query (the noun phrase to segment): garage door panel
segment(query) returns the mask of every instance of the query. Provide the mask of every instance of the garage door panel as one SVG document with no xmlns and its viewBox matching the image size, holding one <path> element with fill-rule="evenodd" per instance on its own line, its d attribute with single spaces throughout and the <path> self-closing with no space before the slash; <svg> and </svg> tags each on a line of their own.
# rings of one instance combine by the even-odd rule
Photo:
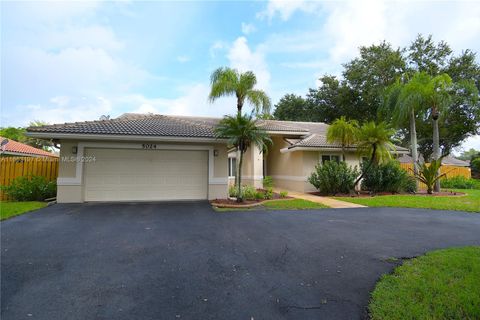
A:
<svg viewBox="0 0 480 320">
<path fill-rule="evenodd" d="M 84 195 L 86 201 L 136 201 L 203 199 L 207 199 L 208 179 L 208 151 L 149 150 L 110 149 L 86 149 L 86 156 L 95 156 L 95 162 L 85 164 L 85 188 Z"/>
</svg>

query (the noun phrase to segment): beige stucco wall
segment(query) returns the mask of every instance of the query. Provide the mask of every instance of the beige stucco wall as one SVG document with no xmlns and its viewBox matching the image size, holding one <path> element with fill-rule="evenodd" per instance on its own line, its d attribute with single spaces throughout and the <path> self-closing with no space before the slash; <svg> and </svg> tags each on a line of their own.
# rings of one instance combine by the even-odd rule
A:
<svg viewBox="0 0 480 320">
<path fill-rule="evenodd" d="M 178 142 L 172 143 L 160 142 L 156 144 L 187 145 L 199 145 L 212 147 L 218 152 L 218 156 L 214 156 L 213 178 L 219 178 L 213 183 L 209 183 L 208 188 L 208 199 L 225 198 L 228 196 L 228 183 L 227 179 L 228 173 L 228 151 L 225 144 L 217 143 L 210 144 L 206 143 L 184 143 Z M 69 178 L 74 179 L 76 176 L 76 162 L 69 159 L 77 157 L 72 152 L 72 147 L 78 146 L 79 141 L 67 140 L 63 140 L 61 144 L 59 168 L 59 178 Z M 62 203 L 74 203 L 83 202 L 83 177 L 82 175 L 80 185 L 73 185 L 70 183 L 59 183 L 57 190 L 57 202 Z M 122 148 L 122 144 L 129 143 L 136 143 L 135 141 L 121 142 L 90 141 L 87 143 L 94 142 L 99 142 L 113 144 L 115 148 Z M 136 150 L 132 148 L 132 153 Z M 218 182 L 223 180 L 225 182 Z"/>
<path fill-rule="evenodd" d="M 267 156 L 267 175 L 273 177 L 274 183 L 277 188 L 285 189 L 302 192 L 309 192 L 316 191 L 314 187 L 306 180 L 314 170 L 317 163 L 319 163 L 322 155 L 333 155 L 342 156 L 341 151 L 298 151 L 281 153 L 280 150 L 287 147 L 288 143 L 284 141 L 282 137 L 273 137 L 273 144 Z M 347 165 L 354 166 L 359 166 L 359 157 L 353 152 L 347 152 L 345 156 Z"/>
</svg>

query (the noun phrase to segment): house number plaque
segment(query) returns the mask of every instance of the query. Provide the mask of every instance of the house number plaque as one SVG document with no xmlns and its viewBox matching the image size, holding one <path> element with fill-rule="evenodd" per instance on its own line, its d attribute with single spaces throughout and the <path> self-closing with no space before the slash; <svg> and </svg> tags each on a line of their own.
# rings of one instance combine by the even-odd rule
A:
<svg viewBox="0 0 480 320">
<path fill-rule="evenodd" d="M 142 144 L 142 148 L 145 149 L 156 149 L 157 147 L 157 145 L 155 144 Z"/>
</svg>

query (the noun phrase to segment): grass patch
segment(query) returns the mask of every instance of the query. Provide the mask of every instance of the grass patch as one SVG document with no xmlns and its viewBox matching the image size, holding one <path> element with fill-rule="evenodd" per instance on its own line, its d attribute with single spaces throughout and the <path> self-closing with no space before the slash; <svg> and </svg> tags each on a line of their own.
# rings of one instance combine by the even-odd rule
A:
<svg viewBox="0 0 480 320">
<path fill-rule="evenodd" d="M 316 209 L 329 208 L 322 204 L 306 200 L 300 199 L 292 199 L 290 200 L 275 200 L 266 202 L 262 205 L 269 209 L 280 210 L 284 209 L 287 210 L 291 210 L 312 209 Z"/>
<path fill-rule="evenodd" d="M 421 208 L 444 210 L 453 210 L 475 212 L 480 212 L 480 190 L 471 190 L 463 189 L 454 191 L 466 193 L 466 196 L 425 196 L 403 195 L 392 195 L 368 197 L 336 197 L 335 199 L 363 205 L 370 207 L 398 207 Z"/>
<path fill-rule="evenodd" d="M 47 206 L 47 202 L 28 201 L 24 202 L 0 202 L 0 220 L 4 220 L 24 213 L 42 208 Z"/>
<path fill-rule="evenodd" d="M 480 319 L 480 247 L 463 247 L 434 251 L 418 258 L 406 261 L 403 265 L 395 269 L 394 273 L 390 275 L 384 275 L 377 284 L 372 296 L 369 309 L 372 320 L 413 319 Z"/>
</svg>

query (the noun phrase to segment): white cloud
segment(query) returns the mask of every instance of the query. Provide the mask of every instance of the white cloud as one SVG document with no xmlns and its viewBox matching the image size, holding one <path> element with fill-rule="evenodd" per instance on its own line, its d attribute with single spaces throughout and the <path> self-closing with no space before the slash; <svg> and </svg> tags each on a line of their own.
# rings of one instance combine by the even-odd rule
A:
<svg viewBox="0 0 480 320">
<path fill-rule="evenodd" d="M 106 115 L 111 113 L 113 109 L 112 104 L 108 99 L 101 97 L 88 98 L 84 97 L 79 98 L 63 96 L 50 99 L 49 103 L 43 104 L 30 104 L 17 106 L 17 112 L 24 115 L 28 113 L 28 117 L 17 117 L 14 119 L 8 119 L 11 125 L 26 126 L 32 120 L 38 120 L 47 122 L 52 124 L 57 123 L 83 121 L 99 119 L 100 116 L 104 114 Z"/>
<path fill-rule="evenodd" d="M 247 23 L 242 22 L 241 26 L 242 34 L 243 32 L 246 36 L 247 35 L 256 31 L 256 27 L 253 24 Z"/>
<path fill-rule="evenodd" d="M 259 47 L 255 50 L 251 50 L 247 43 L 247 39 L 243 36 L 236 39 L 231 46 L 227 55 L 231 67 L 243 72 L 248 71 L 252 71 L 257 75 L 258 89 L 267 90 L 270 86 L 270 76 L 264 54 L 261 47 Z"/>
<path fill-rule="evenodd" d="M 148 98 L 140 94 L 133 94 L 115 98 L 112 102 L 117 105 L 129 106 L 125 108 L 126 112 L 149 113 L 147 112 L 173 115 L 190 115 L 213 116 L 221 116 L 225 114 L 231 114 L 235 112 L 236 106 L 235 98 L 223 98 L 212 103 L 208 102 L 208 96 L 210 89 L 209 85 L 204 83 L 196 83 L 179 88 L 180 93 L 179 97 L 170 99 L 164 98 Z"/>
<path fill-rule="evenodd" d="M 320 7 L 320 3 L 313 1 L 295 0 L 297 1 L 287 0 L 270 0 L 265 10 L 257 14 L 257 17 L 261 19 L 266 18 L 271 20 L 278 14 L 282 20 L 286 21 L 292 16 L 295 11 L 301 11 L 305 12 L 310 13 L 317 11 Z"/>
<path fill-rule="evenodd" d="M 178 57 L 176 58 L 178 62 L 183 63 L 189 62 L 192 59 L 189 56 L 185 55 L 178 55 L 180 56 L 176 56 Z"/>
</svg>

